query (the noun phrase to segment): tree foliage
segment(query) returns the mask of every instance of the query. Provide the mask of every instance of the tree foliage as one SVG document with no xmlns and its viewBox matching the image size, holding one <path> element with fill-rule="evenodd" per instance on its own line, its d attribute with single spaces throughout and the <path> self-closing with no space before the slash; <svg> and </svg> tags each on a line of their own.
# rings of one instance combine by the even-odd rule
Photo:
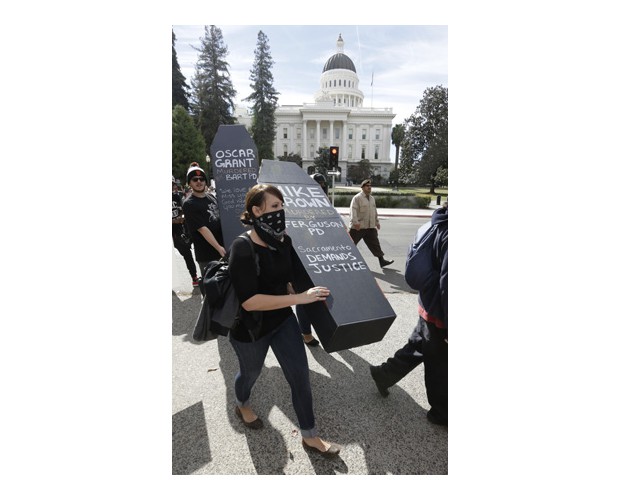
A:
<svg viewBox="0 0 620 500">
<path fill-rule="evenodd" d="M 392 144 L 396 145 L 395 146 L 395 169 L 398 170 L 399 156 L 400 148 L 405 136 L 405 126 L 402 124 L 398 124 L 393 127 L 391 135 Z"/>
<path fill-rule="evenodd" d="M 252 102 L 251 107 L 253 111 L 251 134 L 258 151 L 259 163 L 264 159 L 274 159 L 273 145 L 276 135 L 276 125 L 275 112 L 277 108 L 279 94 L 273 86 L 273 76 L 271 70 L 273 63 L 267 36 L 263 32 L 258 31 L 257 45 L 254 52 L 255 59 L 250 74 L 251 87 L 253 92 L 242 100 Z"/>
<path fill-rule="evenodd" d="M 440 85 L 425 90 L 422 98 L 416 110 L 405 122 L 405 132 L 401 147 L 401 167 L 400 178 L 417 185 L 430 185 L 433 194 L 437 178 L 440 169 L 445 169 L 447 174 L 443 174 L 447 182 L 448 158 L 448 89 Z"/>
<path fill-rule="evenodd" d="M 395 146 L 395 165 L 394 169 L 390 174 L 390 182 L 394 182 L 398 187 L 398 179 L 399 177 L 398 172 L 399 156 L 401 143 L 403 142 L 405 135 L 405 126 L 402 124 L 398 124 L 393 127 L 391 135 L 392 144 L 396 145 Z"/>
<path fill-rule="evenodd" d="M 316 151 L 317 156 L 314 159 L 314 163 L 309 169 L 309 174 L 320 173 L 325 176 L 326 180 L 328 178 L 329 162 L 329 148 L 321 148 Z"/>
<path fill-rule="evenodd" d="M 234 124 L 234 99 L 236 95 L 229 72 L 229 66 L 225 59 L 228 54 L 228 50 L 223 40 L 221 29 L 212 25 L 205 28 L 204 38 L 200 38 L 201 44 L 200 48 L 194 48 L 200 52 L 195 68 L 195 73 L 191 80 L 192 89 L 190 109 L 198 127 L 204 138 L 206 146 L 209 150 L 219 126 L 224 125 Z"/>
<path fill-rule="evenodd" d="M 359 163 L 350 165 L 348 168 L 347 175 L 350 180 L 355 184 L 359 184 L 365 179 L 370 179 L 372 174 L 372 170 L 370 162 L 368 159 L 362 159 Z"/>
<path fill-rule="evenodd" d="M 447 187 L 448 185 L 448 171 L 446 168 L 440 167 L 437 171 L 437 172 L 434 178 L 434 185 L 437 187 Z"/>
<path fill-rule="evenodd" d="M 185 183 L 186 173 L 191 162 L 196 161 L 202 166 L 206 158 L 206 149 L 204 139 L 186 110 L 180 105 L 176 105 L 172 111 L 172 174 Z"/>
<path fill-rule="evenodd" d="M 287 153 L 287 154 L 282 156 L 278 156 L 278 161 L 292 162 L 298 164 L 301 168 L 303 165 L 303 160 L 301 156 L 295 153 L 294 154 Z"/>
<path fill-rule="evenodd" d="M 172 32 L 172 108 L 177 105 L 181 105 L 185 110 L 189 110 L 188 95 L 189 87 L 186 83 L 185 77 L 181 71 L 177 58 L 177 55 L 175 47 L 176 37 L 173 30 Z"/>
</svg>

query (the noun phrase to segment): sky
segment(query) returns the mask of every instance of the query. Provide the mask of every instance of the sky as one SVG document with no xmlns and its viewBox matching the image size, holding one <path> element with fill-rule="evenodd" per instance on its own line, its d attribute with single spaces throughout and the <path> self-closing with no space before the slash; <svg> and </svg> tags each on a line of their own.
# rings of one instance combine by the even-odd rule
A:
<svg viewBox="0 0 620 500">
<path fill-rule="evenodd" d="M 364 107 L 391 107 L 396 115 L 392 125 L 400 123 L 414 112 L 426 88 L 439 85 L 448 86 L 448 25 L 393 26 L 387 25 L 278 25 L 242 26 L 216 25 L 221 29 L 229 54 L 226 59 L 229 64 L 230 75 L 237 94 L 236 104 L 251 93 L 249 76 L 254 60 L 258 32 L 262 30 L 268 39 L 274 64 L 272 68 L 275 89 L 279 92 L 279 105 L 297 105 L 314 102 L 323 68 L 327 60 L 337 52 L 337 39 L 340 34 L 344 41 L 344 52 L 354 63 L 364 97 Z M 205 25 L 173 25 L 176 41 L 175 47 L 179 64 L 188 84 L 194 74 L 199 51 L 191 47 L 200 48 Z"/>
</svg>

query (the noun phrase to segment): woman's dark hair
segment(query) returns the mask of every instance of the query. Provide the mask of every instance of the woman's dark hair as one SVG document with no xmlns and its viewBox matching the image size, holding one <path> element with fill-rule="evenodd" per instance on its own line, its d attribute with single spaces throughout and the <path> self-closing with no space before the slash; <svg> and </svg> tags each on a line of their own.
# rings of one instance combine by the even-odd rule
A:
<svg viewBox="0 0 620 500">
<path fill-rule="evenodd" d="M 245 198 L 245 209 L 240 218 L 241 222 L 246 225 L 252 225 L 255 218 L 252 211 L 252 206 L 262 207 L 265 202 L 265 193 L 268 193 L 276 197 L 284 203 L 284 199 L 280 190 L 275 186 L 268 184 L 257 184 L 248 191 Z"/>
</svg>

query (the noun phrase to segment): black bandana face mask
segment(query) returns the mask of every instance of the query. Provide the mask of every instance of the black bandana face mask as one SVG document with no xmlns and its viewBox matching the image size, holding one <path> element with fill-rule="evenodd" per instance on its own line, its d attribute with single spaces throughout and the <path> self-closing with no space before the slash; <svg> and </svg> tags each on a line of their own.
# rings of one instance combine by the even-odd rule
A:
<svg viewBox="0 0 620 500">
<path fill-rule="evenodd" d="M 266 213 L 256 219 L 256 227 L 261 229 L 276 239 L 281 239 L 285 232 L 286 227 L 285 220 L 285 212 L 283 208 L 277 211 Z"/>
</svg>

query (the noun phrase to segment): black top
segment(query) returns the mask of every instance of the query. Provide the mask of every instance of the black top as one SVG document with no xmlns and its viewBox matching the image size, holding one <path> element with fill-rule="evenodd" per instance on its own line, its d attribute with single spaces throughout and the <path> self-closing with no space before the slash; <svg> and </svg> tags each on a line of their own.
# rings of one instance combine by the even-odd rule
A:
<svg viewBox="0 0 620 500">
<path fill-rule="evenodd" d="M 200 262 L 206 262 L 214 260 L 219 260 L 221 256 L 217 250 L 207 242 L 207 241 L 198 231 L 199 228 L 205 226 L 211 231 L 218 242 L 223 246 L 223 240 L 218 206 L 216 198 L 209 194 L 202 198 L 191 196 L 184 202 L 182 207 L 185 215 L 185 220 L 193 241 L 196 260 Z"/>
<path fill-rule="evenodd" d="M 259 262 L 260 273 L 257 277 L 256 262 L 252 260 L 251 250 L 247 241 L 240 237 L 235 238 L 230 248 L 229 270 L 233 286 L 241 304 L 256 294 L 279 295 L 288 295 L 287 283 L 293 281 L 294 276 L 303 269 L 292 248 L 290 237 L 285 235 L 284 246 L 283 250 L 275 250 L 252 243 Z M 291 306 L 279 309 L 262 312 L 262 325 L 257 339 L 274 330 L 293 313 Z M 234 339 L 243 342 L 248 342 L 252 340 L 244 323 L 252 324 L 251 314 L 242 308 L 241 321 L 238 326 L 231 331 Z"/>
</svg>

